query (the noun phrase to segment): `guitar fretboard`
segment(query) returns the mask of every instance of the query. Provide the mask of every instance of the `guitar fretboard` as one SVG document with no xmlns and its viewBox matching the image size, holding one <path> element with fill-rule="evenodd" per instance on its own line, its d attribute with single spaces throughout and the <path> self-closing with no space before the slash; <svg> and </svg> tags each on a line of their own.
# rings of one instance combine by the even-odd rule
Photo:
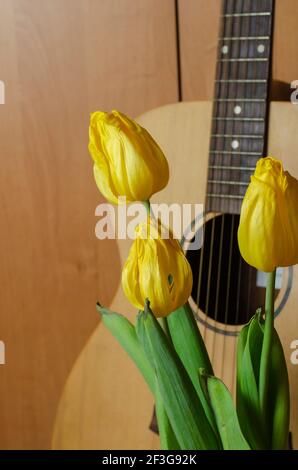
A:
<svg viewBox="0 0 298 470">
<path fill-rule="evenodd" d="M 269 80 L 270 76 L 271 46 L 274 0 L 223 0 L 222 27 L 220 32 L 213 112 L 206 201 L 206 211 L 233 213 L 240 213 L 241 203 L 257 161 L 266 152 L 266 141 Z"/>
</svg>

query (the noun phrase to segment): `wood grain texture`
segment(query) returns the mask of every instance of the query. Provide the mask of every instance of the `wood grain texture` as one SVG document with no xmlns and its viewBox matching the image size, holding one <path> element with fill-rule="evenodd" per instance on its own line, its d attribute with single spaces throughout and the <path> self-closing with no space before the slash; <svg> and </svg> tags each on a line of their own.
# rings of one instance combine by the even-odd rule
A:
<svg viewBox="0 0 298 470">
<path fill-rule="evenodd" d="M 118 108 L 133 115 L 163 103 L 177 101 L 174 5 L 172 1 L 146 0 L 50 0 L 0 0 L 0 72 L 6 88 L 6 104 L 0 106 L 0 151 L 1 159 L 0 182 L 1 215 L 0 276 L 0 338 L 6 345 L 6 365 L 0 367 L 0 447 L 24 449 L 49 448 L 57 403 L 67 376 L 75 360 L 98 321 L 94 306 L 97 299 L 109 305 L 115 292 L 120 272 L 120 260 L 115 241 L 98 242 L 94 234 L 95 220 L 94 211 L 101 198 L 93 182 L 91 161 L 87 150 L 89 113 L 96 109 Z"/>
<path fill-rule="evenodd" d="M 187 101 L 212 99 L 214 90 L 215 67 L 217 50 L 219 26 L 219 19 L 221 4 L 221 0 L 179 0 L 179 12 L 181 59 L 182 91 L 182 98 Z M 273 66 L 272 75 L 275 82 L 284 82 L 288 84 L 298 78 L 298 63 L 296 59 L 296 47 L 298 40 L 298 31 L 296 23 L 297 9 L 297 0 L 276 0 L 273 51 Z M 275 97 L 282 91 L 278 84 L 274 84 L 273 91 Z M 290 93 L 288 87 L 285 94 L 289 97 Z"/>
<path fill-rule="evenodd" d="M 272 74 L 274 80 L 284 82 L 289 84 L 298 77 L 298 63 L 295 57 L 297 57 L 297 51 L 298 33 L 297 24 L 295 20 L 297 16 L 297 2 L 294 0 L 276 0 L 275 15 L 275 24 L 273 50 L 273 69 Z"/>
<path fill-rule="evenodd" d="M 199 100 L 209 100 L 213 99 L 216 61 L 219 31 L 219 18 L 221 6 L 221 0 L 178 0 L 179 10 L 180 50 L 181 62 L 182 92 L 182 97 L 184 101 Z"/>
</svg>

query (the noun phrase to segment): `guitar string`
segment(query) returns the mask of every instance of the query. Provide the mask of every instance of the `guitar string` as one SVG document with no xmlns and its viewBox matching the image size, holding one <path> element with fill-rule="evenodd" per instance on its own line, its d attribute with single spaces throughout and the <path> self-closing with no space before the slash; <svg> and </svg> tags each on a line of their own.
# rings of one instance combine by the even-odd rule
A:
<svg viewBox="0 0 298 470">
<path fill-rule="evenodd" d="M 248 286 L 247 307 L 246 318 L 247 322 L 250 317 L 251 305 L 251 293 L 252 281 L 253 269 L 249 264 L 248 267 Z M 253 102 L 251 106 L 251 115 L 254 116 L 257 108 L 254 102 Z M 252 88 L 253 92 L 253 97 L 256 93 L 256 84 L 253 84 Z M 256 17 L 255 22 L 256 27 L 256 31 L 258 31 L 258 17 Z M 253 74 L 255 77 L 255 61 L 253 64 Z M 251 29 L 252 22 L 250 23 L 250 27 Z"/>
<path fill-rule="evenodd" d="M 227 281 L 226 290 L 226 300 L 225 304 L 224 325 L 224 333 L 222 354 L 221 365 L 221 377 L 224 382 L 225 379 L 224 375 L 225 367 L 225 359 L 227 339 L 227 329 L 230 298 L 230 292 L 231 274 L 233 255 L 234 233 L 235 219 L 235 215 L 233 212 L 231 216 L 230 238 Z M 232 34 L 235 38 L 241 36 L 241 32 L 242 22 L 241 17 L 235 17 L 233 23 L 232 30 Z M 234 73 L 238 79 L 239 78 L 240 66 L 240 60 L 234 70 Z M 234 97 L 238 97 L 239 89 L 240 85 L 236 84 L 235 88 L 233 89 Z M 240 54 L 240 43 L 236 44 L 236 55 L 239 56 Z M 235 121 L 232 121 L 232 135 L 235 131 Z M 233 6 L 235 12 L 237 0 L 234 0 Z M 241 0 L 240 12 L 243 10 L 243 0 Z M 231 180 L 231 175 L 229 171 L 229 180 Z M 232 164 L 231 159 L 234 157 L 230 157 L 230 165 Z"/>
<path fill-rule="evenodd" d="M 235 255 L 234 254 L 235 234 L 235 230 L 237 230 L 236 221 L 236 216 L 233 212 L 232 216 L 231 229 L 231 247 L 232 245 L 231 256 Z M 231 305 L 230 294 L 230 277 L 229 279 L 229 283 L 227 287 L 228 296 L 229 296 L 228 300 L 226 304 L 225 321 L 225 332 L 227 327 L 228 321 L 229 308 L 233 309 L 233 302 Z M 246 63 L 243 64 L 239 61 L 237 64 L 237 69 L 236 74 L 237 78 L 242 79 L 243 71 L 245 77 L 246 67 Z M 237 26 L 238 31 L 237 36 L 241 37 L 244 36 L 243 31 L 243 25 L 245 21 L 240 18 Z M 243 90 L 241 90 L 241 85 L 236 85 L 236 96 L 239 97 L 239 87 L 241 92 L 240 95 L 243 96 Z M 237 45 L 237 57 L 240 58 L 241 45 L 240 40 Z M 226 347 L 227 336 L 225 335 L 224 349 L 223 356 L 223 361 L 225 361 L 226 351 L 225 349 Z M 241 12 L 244 11 L 244 6 L 245 0 L 242 0 L 240 10 Z M 235 126 L 239 124 L 233 121 L 233 133 L 235 130 Z M 235 365 L 232 361 L 232 372 L 234 371 Z M 232 390 L 233 384 L 233 378 L 229 388 Z M 240 160 L 240 164 L 239 167 L 242 167 L 241 156 L 239 156 Z M 232 269 L 232 258 L 229 267 L 229 269 Z M 238 186 L 238 196 L 241 188 L 242 187 Z M 232 337 L 230 341 L 234 341 L 234 337 Z M 240 181 L 242 176 L 240 171 L 240 177 Z M 246 84 L 243 86 L 246 87 Z M 241 132 L 238 133 L 241 135 Z"/>
<path fill-rule="evenodd" d="M 215 226 L 221 220 L 221 230 L 219 247 L 219 260 L 217 265 L 216 278 L 216 289 L 214 313 L 215 313 L 214 320 L 214 324 L 216 324 L 218 319 L 219 294 L 220 290 L 220 279 L 223 244 L 224 226 L 224 222 L 225 214 L 223 213 L 220 220 L 216 215 L 212 220 L 211 250 L 209 262 L 209 268 L 211 272 L 213 268 L 213 255 Z M 225 76 L 228 68 L 229 71 L 230 64 L 218 62 L 219 75 L 221 78 Z M 211 336 L 212 341 L 211 346 L 211 362 L 214 364 L 216 335 L 214 331 Z M 227 31 L 227 24 L 224 20 L 221 26 L 222 29 L 220 37 L 230 37 L 230 31 Z M 216 123 L 216 128 L 219 124 L 221 130 L 225 135 L 226 127 L 228 122 L 225 118 L 224 123 L 224 128 L 222 128 L 222 123 Z M 210 286 L 208 285 L 207 307 L 206 310 L 207 314 L 209 314 L 209 308 Z M 220 41 L 218 53 L 218 58 L 220 61 L 222 54 L 222 49 L 223 43 Z M 222 15 L 227 11 L 227 0 L 222 3 Z M 217 96 L 221 95 L 222 90 L 218 84 Z M 220 111 L 222 113 L 221 105 L 217 104 L 216 112 Z M 224 108 L 224 116 L 227 117 L 227 106 L 225 103 Z M 222 170 L 220 170 L 220 175 L 219 180 L 222 180 Z M 211 276 L 208 279 L 208 284 L 210 284 Z M 218 143 L 216 140 L 216 147 L 218 150 Z"/>
<path fill-rule="evenodd" d="M 212 270 L 213 266 L 214 244 L 215 227 L 216 223 L 216 217 L 213 217 L 211 223 L 212 224 L 211 231 L 211 235 L 208 266 L 207 290 L 206 295 L 205 312 L 204 341 L 206 341 L 207 329 L 207 324 L 210 320 L 209 316 L 210 296 L 210 287 Z M 217 63 L 217 70 L 216 74 L 221 78 L 222 78 L 224 72 L 225 66 L 220 60 L 222 55 L 221 48 L 222 44 L 218 44 Z M 226 24 L 225 19 L 221 26 L 220 37 L 225 37 L 230 35 L 226 31 Z M 212 342 L 212 358 L 211 360 L 213 364 L 213 360 L 215 337 L 215 333 L 211 334 Z M 226 13 L 228 0 L 224 0 L 222 4 L 222 14 Z M 221 89 L 221 85 L 218 84 L 216 90 L 216 96 L 220 95 Z M 215 120 L 213 126 L 217 128 L 218 124 Z M 218 112 L 218 104 L 216 104 L 216 111 L 216 115 Z M 218 151 L 218 140 L 216 140 L 216 148 Z M 217 319 L 217 309 L 216 314 L 215 323 Z M 226 106 L 225 109 L 225 117 L 227 117 L 226 114 Z M 222 240 L 220 243 L 222 247 Z M 225 126 L 224 128 L 224 134 L 225 132 Z M 222 171 L 220 173 L 222 176 Z M 227 122 L 225 119 L 225 123 Z M 218 277 L 218 271 L 217 274 Z"/>
<path fill-rule="evenodd" d="M 222 269 L 223 253 L 224 239 L 225 227 L 226 215 L 223 210 L 221 217 L 221 229 L 219 247 L 219 258 L 217 267 L 216 278 L 216 286 L 215 309 L 214 324 L 216 325 L 218 321 L 219 308 L 220 294 L 220 290 L 222 279 L 221 275 Z M 224 22 L 224 34 L 222 34 L 222 37 L 233 37 L 233 22 L 228 20 L 227 22 Z M 229 112 L 229 105 L 226 103 L 224 106 L 224 125 L 221 124 L 221 133 L 226 134 L 228 123 L 227 119 Z M 231 61 L 227 61 L 222 67 L 221 71 L 222 77 L 229 78 L 231 74 L 231 69 L 232 65 Z M 212 361 L 213 363 L 217 352 L 216 343 L 217 336 L 216 333 L 213 333 L 212 340 Z M 225 91 L 229 96 L 230 86 L 231 85 L 227 85 Z M 224 180 L 223 175 L 223 168 L 220 171 L 220 180 Z M 228 1 L 224 5 L 225 12 L 227 11 L 228 5 Z M 233 47 L 229 42 L 229 49 Z"/>
<path fill-rule="evenodd" d="M 248 321 L 252 315 L 253 312 L 251 311 L 252 307 L 251 296 L 252 283 L 253 279 L 253 274 L 256 272 L 254 268 L 249 265 L 248 266 L 248 284 L 247 303 L 246 320 Z M 258 17 L 256 20 L 256 30 L 257 32 L 262 30 L 262 26 L 261 21 Z M 255 102 L 253 102 L 252 107 L 252 115 L 255 117 L 257 109 L 260 113 L 260 108 L 258 108 Z M 267 7 L 270 7 L 271 12 L 273 8 L 273 2 L 269 2 L 272 3 Z M 257 85 L 255 84 L 253 85 L 254 89 L 254 94 L 256 94 L 256 89 Z M 270 57 L 270 50 L 271 49 L 267 50 L 267 55 L 269 59 Z M 262 151 L 262 155 L 263 157 L 264 147 L 264 139 L 263 141 Z M 270 32 L 272 35 L 272 31 L 266 31 L 266 34 L 270 35 Z M 267 86 L 267 90 L 266 90 L 268 93 L 268 81 L 266 85 Z M 254 73 L 256 65 L 254 62 Z M 268 78 L 268 70 L 267 72 L 267 80 Z M 268 40 L 268 46 L 266 47 L 269 47 L 269 42 Z M 260 34 L 256 34 L 257 37 Z"/>
<path fill-rule="evenodd" d="M 197 285 L 196 307 L 196 312 L 197 318 L 199 315 L 200 295 L 201 291 L 202 275 L 203 265 L 203 261 L 205 249 L 205 235 L 204 237 L 205 228 L 206 216 L 204 212 L 203 217 L 203 223 L 202 227 L 203 237 L 203 243 L 200 252 L 199 271 Z M 205 329 L 204 327 L 203 336 L 204 338 L 205 336 Z"/>
<path fill-rule="evenodd" d="M 247 316 L 246 321 L 248 321 L 252 314 L 251 309 L 251 295 L 252 274 L 255 270 L 249 266 L 248 294 L 247 309 Z M 263 32 L 261 23 L 257 20 L 255 24 L 256 30 L 252 32 L 256 37 L 266 33 L 266 35 L 272 35 L 272 29 L 273 27 L 271 18 L 271 22 L 269 26 L 270 30 Z M 239 303 L 241 297 L 237 296 L 237 311 L 236 324 L 238 323 L 239 315 Z M 236 364 L 237 346 L 237 337 L 236 339 L 234 349 L 234 364 Z M 270 66 L 271 48 L 267 49 L 268 63 L 268 67 Z M 239 266 L 240 276 L 238 277 L 238 281 L 240 280 L 241 274 L 242 259 L 240 254 Z M 252 109 L 252 115 L 255 116 L 256 114 L 256 108 L 254 103 Z M 256 62 L 253 65 L 253 76 L 256 76 Z M 236 369 L 234 366 L 233 371 L 234 375 L 233 380 L 233 388 L 235 385 L 235 375 Z M 270 10 L 273 11 L 273 2 L 270 2 Z M 265 140 L 263 141 L 262 151 L 264 151 L 265 144 Z M 267 80 L 269 77 L 269 69 L 266 70 L 267 76 Z M 267 86 L 266 93 L 268 96 L 268 81 Z M 256 88 L 254 92 L 256 95 Z M 268 100 L 267 105 L 268 107 Z M 250 27 L 251 30 L 251 24 Z"/>
<path fill-rule="evenodd" d="M 225 212 L 223 212 L 221 216 L 221 229 L 219 247 L 219 257 L 216 275 L 216 286 L 215 307 L 214 324 L 216 325 L 218 321 L 219 309 L 219 304 L 220 298 L 219 298 L 221 282 L 221 275 L 223 255 L 224 227 L 225 229 Z M 220 37 L 232 37 L 231 22 L 224 20 L 222 25 L 223 31 Z M 221 66 L 220 74 L 228 78 L 230 75 L 230 66 L 231 62 L 228 62 Z M 211 359 L 213 364 L 217 351 L 216 346 L 216 342 L 217 334 L 214 332 L 212 336 L 212 350 Z M 224 105 L 216 104 L 220 107 L 221 114 L 223 105 L 224 106 L 224 118 L 228 117 L 228 104 L 227 101 Z M 223 1 L 223 14 L 227 13 L 228 7 L 228 0 Z M 221 126 L 221 130 L 225 133 L 228 121 L 225 118 L 224 125 L 220 124 Z M 220 175 L 219 180 L 223 180 L 223 168 L 218 171 Z M 223 42 L 220 42 L 220 50 L 222 50 Z M 227 94 L 229 89 L 227 84 Z M 229 42 L 229 46 L 227 47 L 231 47 Z M 219 53 L 219 59 L 221 56 Z"/>
<path fill-rule="evenodd" d="M 208 318 L 209 312 L 209 307 L 210 287 L 211 276 L 212 270 L 213 252 L 214 242 L 215 222 L 215 217 L 213 217 L 212 220 L 211 237 L 210 244 L 208 273 L 207 286 L 206 296 L 205 313 Z M 203 335 L 204 342 L 206 341 L 206 337 L 207 329 L 205 324 L 204 333 L 204 337 Z"/>
<path fill-rule="evenodd" d="M 230 237 L 229 250 L 228 271 L 227 282 L 226 299 L 225 304 L 224 329 L 223 350 L 222 354 L 221 375 L 222 380 L 225 381 L 224 377 L 225 355 L 227 338 L 226 331 L 228 319 L 229 304 L 230 296 L 231 269 L 232 264 L 233 244 L 233 237 L 235 220 L 235 216 L 236 215 L 232 214 L 231 223 Z"/>
<path fill-rule="evenodd" d="M 218 318 L 218 309 L 219 295 L 220 281 L 221 277 L 220 275 L 222 259 L 223 245 L 223 237 L 225 222 L 225 215 L 223 212 L 221 220 L 221 227 L 220 240 L 219 255 L 217 271 L 216 280 L 216 286 L 215 307 L 215 314 L 214 319 L 216 325 Z M 211 360 L 213 364 L 214 361 L 215 353 L 215 339 L 216 337 L 215 332 L 213 335 Z"/>
<path fill-rule="evenodd" d="M 203 242 L 200 254 L 200 263 L 198 280 L 197 289 L 197 295 L 196 310 L 198 316 L 199 314 L 199 308 L 201 296 L 201 291 L 203 271 L 205 251 L 205 236 Z M 204 313 L 204 319 L 203 336 L 204 342 L 206 342 L 207 330 L 208 317 L 209 301 L 210 289 L 210 285 L 207 285 L 207 294 L 205 298 Z M 218 46 L 217 57 L 217 64 L 216 75 L 221 72 L 221 66 L 219 61 L 221 53 Z M 212 265 L 210 262 L 211 253 L 209 253 L 208 268 L 208 275 L 207 284 L 210 279 L 209 273 L 211 273 Z M 225 20 L 221 25 L 221 37 L 225 36 Z M 221 85 L 215 82 L 215 93 L 217 97 L 217 95 Z M 229 0 L 223 0 L 222 7 L 222 13 L 224 13 L 226 6 L 226 2 Z M 203 227 L 205 233 L 206 214 L 204 214 Z M 214 238 L 214 216 L 212 220 L 212 233 Z M 214 104 L 216 111 L 218 110 L 218 103 Z M 211 127 L 213 131 L 213 127 L 217 125 L 213 122 Z M 210 245 L 211 250 L 213 255 L 213 246 Z M 217 139 L 216 142 L 216 149 L 217 147 Z M 214 108 L 213 113 L 214 115 Z M 212 136 L 211 141 L 212 143 Z"/>
<path fill-rule="evenodd" d="M 235 325 L 236 329 L 239 322 L 239 316 L 240 300 L 241 290 L 242 258 L 240 253 L 237 248 L 237 251 L 239 258 L 237 273 L 237 282 L 236 305 Z M 233 339 L 233 350 L 232 373 L 232 378 L 231 391 L 233 396 L 235 395 L 236 377 L 237 348 L 237 335 Z M 248 31 L 241 31 L 241 35 L 250 37 L 254 35 L 254 31 L 252 29 L 252 19 L 250 19 L 248 26 Z M 250 45 L 248 42 L 246 53 L 246 57 L 249 58 L 250 54 Z M 245 73 L 248 78 L 249 65 L 244 66 Z M 255 61 L 253 64 L 253 77 L 255 77 Z M 247 90 L 246 88 L 244 95 L 247 98 Z M 250 7 L 250 11 L 252 11 L 252 1 Z M 235 233 L 236 237 L 237 237 L 237 232 Z M 254 112 L 252 114 L 254 117 Z M 235 229 L 238 230 L 238 227 Z"/>
<path fill-rule="evenodd" d="M 239 322 L 239 318 L 240 296 L 241 291 L 242 259 L 240 254 L 237 248 L 239 259 L 237 273 L 237 289 L 235 299 L 236 297 L 236 304 L 235 308 L 236 312 L 234 322 L 236 326 Z M 233 391 L 235 384 L 235 377 L 236 353 L 237 337 L 233 337 L 234 345 L 234 355 L 232 371 L 233 371 L 232 378 L 232 384 L 231 388 Z M 246 37 L 251 35 L 251 30 L 253 23 L 251 18 L 248 25 L 248 32 L 242 31 L 240 35 Z M 249 286 L 248 293 L 249 297 L 248 307 L 250 310 L 250 303 L 251 299 L 250 295 L 251 289 L 251 279 L 252 271 L 250 268 L 249 273 L 250 278 L 249 281 Z M 234 227 L 234 232 L 233 237 L 236 238 L 235 243 L 237 247 L 237 231 L 238 227 Z M 256 76 L 257 71 L 256 68 L 256 61 L 253 64 L 253 76 Z M 245 65 L 243 72 L 248 76 L 248 64 Z M 258 23 L 254 23 L 258 32 L 259 27 Z M 255 115 L 255 111 L 254 106 L 251 114 Z M 247 49 L 247 57 L 249 57 L 249 49 Z M 252 10 L 253 5 L 251 2 L 250 9 Z M 245 91 L 245 96 L 247 96 L 247 88 Z M 253 93 L 256 94 L 256 88 Z M 253 85 L 254 88 L 257 85 Z M 241 26 L 243 27 L 243 23 Z"/>
<path fill-rule="evenodd" d="M 265 137 L 267 138 L 267 130 L 266 125 L 268 117 L 269 96 L 270 76 L 270 71 L 272 56 L 272 49 L 273 21 L 273 16 L 275 4 L 275 0 L 269 0 L 267 5 L 266 3 L 266 11 L 271 11 L 271 16 L 269 17 L 268 30 L 264 32 L 271 39 L 267 42 L 266 57 L 268 58 L 266 72 L 266 77 L 267 79 L 265 91 L 265 109 L 258 110 L 260 114 L 262 113 L 264 120 L 263 138 L 261 152 L 261 157 L 264 157 L 267 150 L 267 146 L 266 142 Z M 257 270 L 249 265 L 250 280 L 249 285 L 250 292 L 249 293 L 249 299 L 251 299 L 251 293 L 252 281 L 257 282 L 257 278 L 253 279 L 253 274 L 257 275 Z M 262 20 L 259 18 L 257 18 L 256 27 L 257 32 L 262 31 Z M 252 311 L 252 306 L 250 300 L 249 306 L 249 310 L 247 313 L 247 320 L 249 320 L 255 312 Z M 255 108 L 256 104 L 254 102 L 253 107 L 253 113 L 255 116 Z M 264 26 L 265 29 L 266 22 Z M 253 85 L 256 87 L 258 85 Z"/>
<path fill-rule="evenodd" d="M 235 323 L 236 327 L 237 327 L 239 320 L 240 295 L 241 293 L 241 284 L 242 262 L 242 258 L 240 254 L 239 258 L 238 271 L 237 289 L 236 306 L 236 314 Z M 236 373 L 237 351 L 237 340 L 238 336 L 234 337 L 233 354 L 233 359 L 232 378 L 232 382 L 231 391 L 233 396 L 235 396 L 236 377 Z"/>
</svg>

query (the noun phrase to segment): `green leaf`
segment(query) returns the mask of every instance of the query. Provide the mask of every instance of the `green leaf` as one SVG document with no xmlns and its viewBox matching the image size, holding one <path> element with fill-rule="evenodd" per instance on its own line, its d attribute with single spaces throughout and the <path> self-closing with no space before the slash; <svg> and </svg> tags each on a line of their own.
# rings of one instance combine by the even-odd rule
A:
<svg viewBox="0 0 298 470">
<path fill-rule="evenodd" d="M 213 375 L 213 371 L 206 347 L 200 332 L 192 310 L 188 303 L 171 313 L 167 318 L 167 322 L 174 347 L 182 362 L 194 386 L 202 404 L 206 415 L 210 424 L 213 428 L 215 432 L 217 432 L 215 420 L 213 413 L 202 389 L 202 385 L 199 379 L 198 369 L 204 369 L 207 374 Z"/>
<path fill-rule="evenodd" d="M 188 302 L 186 304 L 170 314 L 167 318 L 167 321 L 174 346 L 182 361 L 189 372 L 194 382 L 198 383 L 198 369 L 203 367 L 207 374 L 213 374 L 213 370 L 206 347 L 200 332 L 192 310 Z"/>
<path fill-rule="evenodd" d="M 161 450 L 180 450 L 180 447 L 173 430 L 171 425 L 163 403 L 162 397 L 159 388 L 158 383 L 156 378 L 155 406 L 160 440 Z"/>
<path fill-rule="evenodd" d="M 135 328 L 126 317 L 101 306 L 98 302 L 96 306 L 98 312 L 101 314 L 102 321 L 105 326 L 116 339 L 131 358 L 140 371 L 153 394 L 155 393 L 155 380 L 153 370 L 144 353 L 139 343 Z"/>
<path fill-rule="evenodd" d="M 271 446 L 272 450 L 284 450 L 288 448 L 289 425 L 290 413 L 290 401 L 289 384 L 286 361 L 281 343 L 276 330 L 274 330 L 271 354 L 271 365 L 269 375 L 269 379 L 268 416 L 271 417 L 271 422 L 268 424 L 272 430 L 272 439 Z"/>
<path fill-rule="evenodd" d="M 250 450 L 250 448 L 242 433 L 239 423 L 236 411 L 231 395 L 227 388 L 221 380 L 213 376 L 206 376 L 207 388 L 210 399 L 211 405 L 213 409 L 217 425 L 222 442 L 224 450 Z"/>
<path fill-rule="evenodd" d="M 155 388 L 154 392 L 155 398 L 155 407 L 159 433 L 160 439 L 161 449 L 166 450 L 180 450 L 180 447 L 173 430 L 164 406 L 157 379 L 155 372 L 154 361 L 153 357 L 151 353 L 150 344 L 144 327 L 141 322 L 137 321 L 137 325 L 136 328 L 139 341 L 143 348 L 146 355 L 151 365 L 153 363 L 152 369 L 154 374 L 155 382 Z M 143 312 L 139 312 L 138 320 L 141 313 Z"/>
<path fill-rule="evenodd" d="M 237 365 L 237 409 L 240 425 L 243 433 L 252 448 L 256 450 L 266 449 L 270 448 L 266 424 L 263 422 L 260 407 L 258 387 L 260 358 L 263 340 L 263 334 L 259 322 L 259 311 L 251 320 L 249 324 L 243 328 L 240 334 Z"/>
<path fill-rule="evenodd" d="M 182 364 L 180 359 L 176 352 L 149 308 L 149 304 L 147 304 L 145 312 L 141 312 L 138 316 L 137 325 L 137 333 L 146 355 L 156 373 L 160 394 L 168 417 L 181 449 L 189 450 L 196 449 L 218 449 L 219 445 L 216 437 L 206 417 L 205 413 L 190 379 Z"/>
</svg>

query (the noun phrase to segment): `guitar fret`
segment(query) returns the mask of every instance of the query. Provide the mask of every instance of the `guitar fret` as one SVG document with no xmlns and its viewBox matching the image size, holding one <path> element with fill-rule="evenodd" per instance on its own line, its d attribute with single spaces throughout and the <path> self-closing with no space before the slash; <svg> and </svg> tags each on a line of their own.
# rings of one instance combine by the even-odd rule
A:
<svg viewBox="0 0 298 470">
<path fill-rule="evenodd" d="M 268 36 L 259 36 L 239 37 L 234 37 L 224 36 L 219 38 L 219 41 L 226 40 L 235 41 L 256 40 L 270 40 L 270 37 Z"/>
<path fill-rule="evenodd" d="M 239 139 L 236 138 L 241 145 L 246 142 L 252 144 L 261 142 L 253 138 L 253 140 L 245 137 L 249 135 L 264 137 L 265 127 L 265 120 L 261 118 L 260 119 L 256 118 L 253 120 L 249 118 L 217 117 L 212 119 L 213 124 L 212 129 L 212 134 L 217 135 L 219 134 L 225 136 L 229 135 L 234 136 L 230 139 L 233 140 L 236 135 L 239 135 Z M 216 144 L 222 142 L 225 144 L 229 141 L 223 140 L 215 140 L 215 137 L 213 143 Z M 257 149 L 250 148 L 249 150 L 255 150 Z M 216 148 L 218 151 L 219 147 Z M 243 148 L 240 150 L 244 150 Z"/>
<path fill-rule="evenodd" d="M 243 199 L 243 196 L 241 195 L 236 195 L 224 194 L 208 193 L 207 192 L 207 197 L 213 197 L 224 198 L 233 199 L 231 198 L 239 199 Z"/>
<path fill-rule="evenodd" d="M 232 166 L 214 165 L 210 165 L 207 167 L 213 170 L 224 170 L 241 171 L 249 171 L 253 172 L 255 169 L 255 167 L 248 167 Z"/>
<path fill-rule="evenodd" d="M 259 12 L 272 12 L 273 0 L 240 0 L 242 1 L 234 0 L 224 0 L 223 10 L 222 13 L 236 13 Z"/>
<path fill-rule="evenodd" d="M 212 180 L 208 180 L 208 183 L 218 184 L 235 185 L 248 186 L 249 184 L 250 183 L 244 182 L 234 181 L 230 181 Z"/>
<path fill-rule="evenodd" d="M 250 13 L 230 13 L 221 15 L 221 16 L 227 18 L 236 17 L 244 17 L 261 16 L 270 16 L 273 14 L 270 12 L 252 12 Z"/>
<path fill-rule="evenodd" d="M 214 102 L 249 102 L 253 103 L 254 102 L 258 102 L 262 103 L 266 102 L 266 99 L 247 98 L 242 98 L 236 97 L 238 98 L 220 98 L 214 99 Z"/>
<path fill-rule="evenodd" d="M 224 138 L 245 138 L 250 139 L 248 138 L 255 139 L 263 139 L 264 136 L 262 135 L 250 135 L 232 134 L 211 134 L 211 137 Z"/>
<path fill-rule="evenodd" d="M 210 150 L 209 154 L 223 154 L 240 155 L 251 155 L 261 157 L 261 153 L 259 152 L 238 151 L 222 150 Z"/>
<path fill-rule="evenodd" d="M 222 155 L 218 154 L 216 155 L 211 155 L 210 157 L 209 165 L 214 166 L 225 166 L 228 168 L 230 164 L 234 167 L 243 167 L 248 168 L 254 167 L 261 156 L 261 154 L 257 156 L 243 155 L 236 154 L 232 155 L 228 155 L 226 154 Z M 220 175 L 215 175 L 215 178 L 224 179 L 228 178 L 221 173 Z"/>
<path fill-rule="evenodd" d="M 238 57 L 244 59 L 251 59 L 255 58 L 261 59 L 265 58 L 270 59 L 270 43 L 266 40 L 257 39 L 251 40 L 252 39 L 243 40 L 229 40 L 231 39 L 224 40 L 223 38 L 219 44 L 219 53 L 218 58 L 227 59 L 237 59 Z"/>
<path fill-rule="evenodd" d="M 266 58 L 231 58 L 229 59 L 221 59 L 217 61 L 219 62 L 266 62 L 270 59 Z"/>
<path fill-rule="evenodd" d="M 268 80 L 266 79 L 218 79 L 220 80 L 215 80 L 216 83 L 267 83 Z"/>
<path fill-rule="evenodd" d="M 263 122 L 266 120 L 263 118 L 254 118 L 236 117 L 214 117 L 211 119 L 218 121 L 233 121 L 254 122 Z"/>
</svg>

